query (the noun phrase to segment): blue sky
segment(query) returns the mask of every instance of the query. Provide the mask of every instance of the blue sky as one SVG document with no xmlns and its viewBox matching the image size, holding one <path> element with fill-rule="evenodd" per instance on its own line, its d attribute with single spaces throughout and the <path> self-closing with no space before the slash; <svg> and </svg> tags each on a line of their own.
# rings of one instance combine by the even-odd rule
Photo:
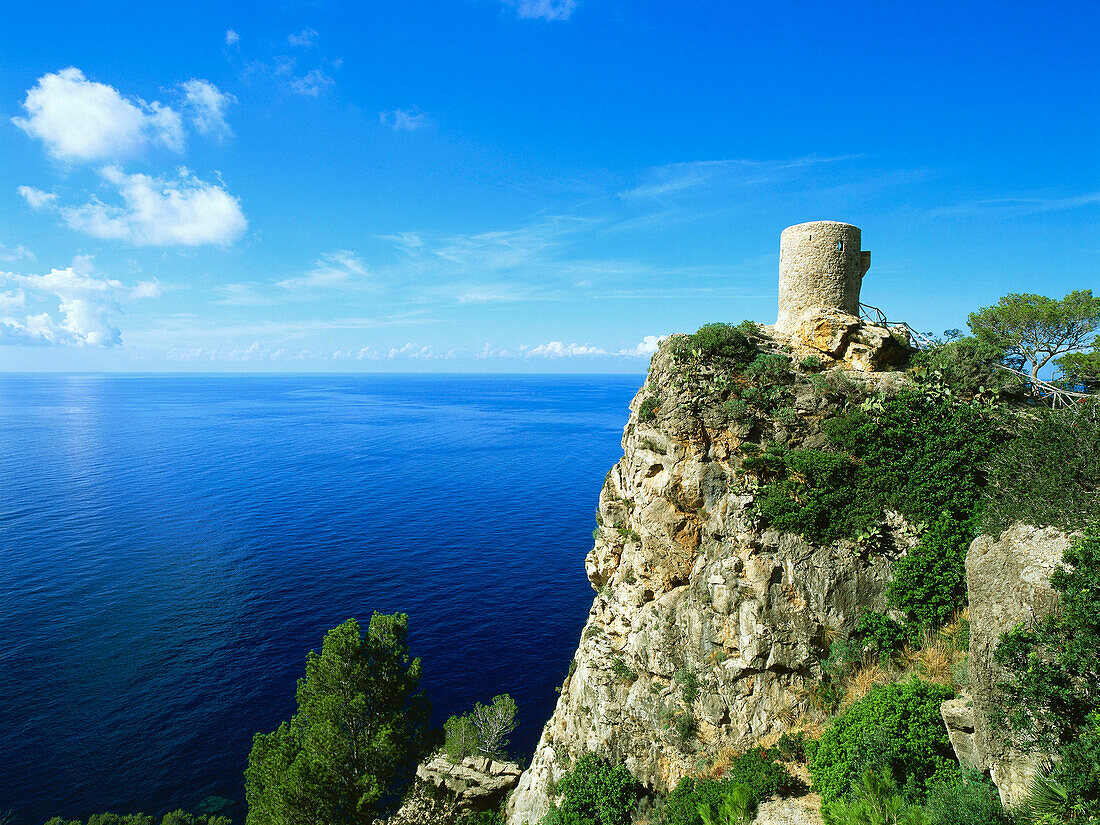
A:
<svg viewBox="0 0 1100 825">
<path fill-rule="evenodd" d="M 656 337 L 716 320 L 775 319 L 779 232 L 787 225 L 822 218 L 856 223 L 873 258 L 862 298 L 922 330 L 964 327 L 967 313 L 1013 291 L 1059 296 L 1097 284 L 1100 259 L 1100 7 L 1090 3 L 985 3 L 629 2 L 622 0 L 380 0 L 352 3 L 317 2 L 0 4 L 0 371 L 480 371 L 641 372 Z"/>
</svg>

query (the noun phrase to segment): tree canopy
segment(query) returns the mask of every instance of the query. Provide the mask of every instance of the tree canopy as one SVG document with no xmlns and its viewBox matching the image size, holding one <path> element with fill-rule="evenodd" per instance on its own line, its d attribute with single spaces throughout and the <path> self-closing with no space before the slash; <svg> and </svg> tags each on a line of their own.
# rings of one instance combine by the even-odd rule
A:
<svg viewBox="0 0 1100 825">
<path fill-rule="evenodd" d="M 421 661 L 410 657 L 407 644 L 407 615 L 373 614 L 366 635 L 353 618 L 326 634 L 321 653 L 309 652 L 305 678 L 299 680 L 297 690 L 298 712 L 271 734 L 256 734 L 246 773 L 247 825 L 352 825 L 370 822 L 388 803 L 396 800 L 399 788 L 410 777 L 425 744 L 430 705 L 420 685 Z"/>
<path fill-rule="evenodd" d="M 1034 294 L 1010 294 L 1001 298 L 997 305 L 983 308 L 969 315 L 968 322 L 977 339 L 1004 352 L 1007 360 L 1029 367 L 1029 373 L 1033 382 L 1043 367 L 1058 355 L 1082 349 L 1090 335 L 1100 328 L 1100 297 L 1094 297 L 1091 290 L 1077 290 L 1058 300 Z"/>
</svg>

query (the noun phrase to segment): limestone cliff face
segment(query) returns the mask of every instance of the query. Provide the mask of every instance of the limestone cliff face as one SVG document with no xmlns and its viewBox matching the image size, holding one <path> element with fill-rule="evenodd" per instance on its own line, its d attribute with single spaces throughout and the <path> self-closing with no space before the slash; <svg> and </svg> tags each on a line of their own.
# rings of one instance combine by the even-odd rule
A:
<svg viewBox="0 0 1100 825">
<path fill-rule="evenodd" d="M 1062 558 L 1071 541 L 1071 535 L 1054 528 L 1040 528 L 1016 523 L 998 538 L 979 536 L 970 546 L 966 560 L 966 569 L 971 621 L 969 667 L 973 698 L 972 718 L 973 744 L 971 748 L 976 766 L 989 771 L 1005 805 L 1017 805 L 1026 795 L 1040 757 L 1015 750 L 1005 735 L 991 723 L 992 710 L 1003 700 L 995 686 L 1008 677 L 993 657 L 1002 635 L 1019 623 L 1030 623 L 1043 619 L 1055 610 L 1058 598 L 1050 583 L 1051 574 L 1062 564 Z"/>
<path fill-rule="evenodd" d="M 838 633 L 852 626 L 864 609 L 883 610 L 892 561 L 912 543 L 901 520 L 887 518 L 885 537 L 873 552 L 850 541 L 815 547 L 798 536 L 765 529 L 753 509 L 755 483 L 741 463 L 762 442 L 818 447 L 825 442 L 818 424 L 837 410 L 827 387 L 848 379 L 838 371 L 853 364 L 837 363 L 835 376 L 813 376 L 797 369 L 785 390 L 789 405 L 764 418 L 731 417 L 730 387 L 743 379 L 706 364 L 676 361 L 667 340 L 653 359 L 647 381 L 633 401 L 622 443 L 624 455 L 608 474 L 600 495 L 598 530 L 584 566 L 597 594 L 554 714 L 545 727 L 532 762 L 508 804 L 509 825 L 537 824 L 548 809 L 554 784 L 577 757 L 589 750 L 623 763 L 648 787 L 666 791 L 710 754 L 728 746 L 743 747 L 783 727 L 810 707 L 809 691 L 821 675 L 819 662 Z M 865 373 L 861 379 L 885 389 L 901 380 L 898 373 Z M 782 355 L 784 341 L 763 337 L 757 343 Z M 861 352 L 859 361 L 872 369 L 884 359 Z M 885 329 L 880 346 L 899 347 Z M 858 343 L 869 336 L 845 336 Z"/>
</svg>

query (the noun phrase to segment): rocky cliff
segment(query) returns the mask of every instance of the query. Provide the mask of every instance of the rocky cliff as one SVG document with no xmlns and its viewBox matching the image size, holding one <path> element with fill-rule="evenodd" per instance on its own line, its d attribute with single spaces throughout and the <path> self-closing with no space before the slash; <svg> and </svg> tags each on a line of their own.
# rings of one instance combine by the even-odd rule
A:
<svg viewBox="0 0 1100 825">
<path fill-rule="evenodd" d="M 834 413 L 852 391 L 887 391 L 904 383 L 900 374 L 888 370 L 905 348 L 895 332 L 834 313 L 789 338 L 759 327 L 751 337 L 757 349 L 771 358 L 754 374 L 690 350 L 690 340 L 680 335 L 664 342 L 652 361 L 647 380 L 633 401 L 622 443 L 624 455 L 608 474 L 600 494 L 597 531 L 584 567 L 597 594 L 556 708 L 507 808 L 509 825 L 537 824 L 548 809 L 555 782 L 579 755 L 589 750 L 625 764 L 646 786 L 663 791 L 723 748 L 741 748 L 779 730 L 808 710 L 831 641 L 852 626 L 864 609 L 883 610 L 892 561 L 915 541 L 902 518 L 888 515 L 882 539 L 872 550 L 847 540 L 820 547 L 764 527 L 753 509 L 756 480 L 742 465 L 766 443 L 819 447 L 825 441 L 819 424 Z"/>
<path fill-rule="evenodd" d="M 1016 523 L 999 537 L 979 536 L 972 544 L 967 555 L 966 567 L 971 623 L 969 669 L 972 690 L 971 729 L 973 733 L 972 744 L 962 740 L 956 745 L 957 732 L 952 735 L 957 755 L 979 769 L 990 772 L 1005 805 L 1015 805 L 1026 796 L 1031 778 L 1035 774 L 1040 757 L 1015 750 L 1005 736 L 991 722 L 992 711 L 1001 700 L 995 686 L 1008 677 L 992 657 L 1002 635 L 1019 623 L 1032 623 L 1051 614 L 1057 604 L 1057 594 L 1050 585 L 1050 576 L 1060 564 L 1071 539 L 1071 535 L 1054 528 L 1039 528 Z M 949 727 L 958 730 L 962 725 L 948 721 Z"/>
</svg>

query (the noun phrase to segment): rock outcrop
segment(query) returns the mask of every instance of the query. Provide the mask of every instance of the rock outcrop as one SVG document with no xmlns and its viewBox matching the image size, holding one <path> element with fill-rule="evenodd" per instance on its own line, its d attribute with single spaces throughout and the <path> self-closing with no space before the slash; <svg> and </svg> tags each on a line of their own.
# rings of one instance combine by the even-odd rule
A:
<svg viewBox="0 0 1100 825">
<path fill-rule="evenodd" d="M 452 825 L 465 814 L 497 810 L 507 793 L 515 787 L 521 774 L 521 767 L 514 763 L 491 760 L 484 757 L 467 757 L 458 763 L 452 762 L 444 753 L 436 753 L 418 766 L 414 785 L 406 797 L 401 808 L 385 825 Z"/>
<path fill-rule="evenodd" d="M 1030 623 L 1048 616 L 1057 606 L 1057 593 L 1050 587 L 1050 576 L 1061 563 L 1071 536 L 1054 528 L 1042 529 L 1017 523 L 997 538 L 979 536 L 970 546 L 966 560 L 967 587 L 969 595 L 971 628 L 968 666 L 973 698 L 973 740 L 974 758 L 978 766 L 989 771 L 1006 806 L 1016 804 L 1026 795 L 1029 783 L 1037 767 L 1037 757 L 1016 751 L 1000 729 L 991 724 L 992 712 L 1001 700 L 995 686 L 1006 678 L 1004 672 L 992 659 L 1002 634 L 1021 622 Z M 956 753 L 962 761 L 963 755 L 956 746 Z"/>
<path fill-rule="evenodd" d="M 836 309 L 822 309 L 798 318 L 790 324 L 788 341 L 797 355 L 816 355 L 839 362 L 845 367 L 863 372 L 872 372 L 888 370 L 904 362 L 910 352 L 908 334 L 903 328 L 896 329 L 869 323 L 857 317 Z"/>
<path fill-rule="evenodd" d="M 533 758 L 507 808 L 509 825 L 537 824 L 549 808 L 553 785 L 579 755 L 589 750 L 622 763 L 649 788 L 664 791 L 724 747 L 743 748 L 782 729 L 810 708 L 823 657 L 838 634 L 850 629 L 864 609 L 883 610 L 893 560 L 914 542 L 901 518 L 888 519 L 874 547 L 843 541 L 816 547 L 800 537 L 763 528 L 753 506 L 756 483 L 741 465 L 764 441 L 817 447 L 825 442 L 818 424 L 836 411 L 822 385 L 852 380 L 838 363 L 831 376 L 798 373 L 790 389 L 790 404 L 766 420 L 731 417 L 729 377 L 701 362 L 687 363 L 672 356 L 675 339 L 665 342 L 654 357 L 646 383 L 634 399 L 622 442 L 624 455 L 609 473 L 600 494 L 598 531 L 584 567 L 597 594 L 553 716 L 546 725 Z M 889 352 L 902 344 L 891 335 L 859 337 L 861 327 L 841 330 L 829 357 L 851 353 L 854 344 L 867 347 L 859 357 L 868 370 L 893 362 Z M 867 373 L 859 378 L 884 390 L 903 382 L 898 373 Z M 781 355 L 789 339 L 775 339 L 763 328 L 757 343 Z"/>
</svg>

